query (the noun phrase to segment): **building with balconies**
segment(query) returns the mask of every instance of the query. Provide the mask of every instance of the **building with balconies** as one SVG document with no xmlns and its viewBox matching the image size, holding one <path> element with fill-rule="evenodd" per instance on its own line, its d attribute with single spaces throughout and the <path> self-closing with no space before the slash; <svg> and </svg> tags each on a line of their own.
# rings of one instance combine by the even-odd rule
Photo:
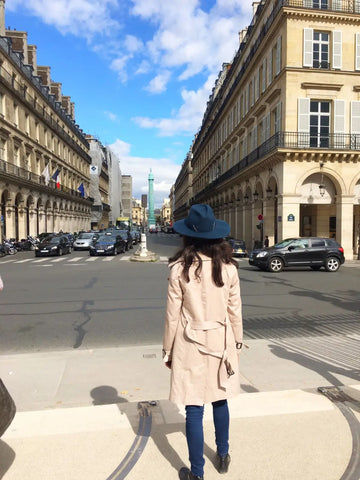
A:
<svg viewBox="0 0 360 480">
<path fill-rule="evenodd" d="M 201 127 L 192 146 L 192 203 L 208 203 L 213 207 L 217 216 L 229 222 L 232 236 L 244 239 L 250 248 L 267 234 L 271 244 L 285 238 L 310 235 L 334 237 L 344 248 L 347 259 L 358 253 L 360 218 L 360 14 L 359 2 L 342 0 L 264 0 L 253 4 L 254 12 L 251 24 L 240 33 L 240 46 L 232 62 L 221 74 L 221 84 L 210 96 Z M 184 173 L 183 168 L 177 180 L 178 185 Z"/>
<path fill-rule="evenodd" d="M 193 196 L 193 192 L 192 183 L 193 179 L 192 170 L 192 153 L 191 148 L 182 165 L 179 173 L 177 177 L 174 185 L 172 194 L 173 202 L 173 220 L 178 220 L 187 216 L 187 214 L 191 205 L 191 201 Z"/>
<path fill-rule="evenodd" d="M 61 91 L 61 84 L 50 79 L 50 67 L 37 65 L 36 46 L 27 44 L 27 32 L 5 29 L 5 0 L 0 0 L 0 201 L 1 221 L 0 238 L 25 238 L 27 234 L 36 235 L 43 232 L 60 231 L 76 231 L 90 228 L 90 211 L 92 203 L 91 199 L 85 197 L 84 192 L 89 191 L 89 166 L 91 162 L 88 143 L 83 132 L 75 122 L 74 105 L 69 96 L 64 96 Z"/>
</svg>

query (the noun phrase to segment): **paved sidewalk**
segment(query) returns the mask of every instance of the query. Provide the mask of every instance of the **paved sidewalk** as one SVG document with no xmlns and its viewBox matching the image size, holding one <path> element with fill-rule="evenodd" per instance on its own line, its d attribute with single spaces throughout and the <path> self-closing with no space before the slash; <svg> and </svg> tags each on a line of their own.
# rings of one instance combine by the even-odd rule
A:
<svg viewBox="0 0 360 480">
<path fill-rule="evenodd" d="M 0 477 L 4 480 L 97 480 L 139 480 L 178 479 L 177 472 L 183 465 L 188 465 L 183 410 L 167 401 L 169 374 L 156 354 L 157 346 L 92 351 L 62 352 L 1 356 L 0 361 L 0 375 L 17 402 L 18 412 L 12 424 L 0 441 Z M 314 388 L 290 389 L 244 393 L 230 401 L 231 419 L 231 452 L 232 460 L 229 472 L 224 478 L 236 480 L 340 480 L 349 462 L 352 452 L 352 437 L 346 418 L 336 406 Z M 219 477 L 212 462 L 215 452 L 211 408 L 207 406 L 205 412 L 205 479 L 212 480 Z M 141 420 L 148 423 L 152 420 L 150 435 L 143 428 L 143 436 L 138 436 L 140 416 L 138 402 L 156 400 L 156 405 L 146 407 L 151 415 Z M 360 385 L 352 385 L 343 388 L 354 399 L 360 401 Z M 252 342 L 260 366 L 268 360 L 259 354 L 259 342 Z M 243 361 L 243 384 L 250 388 L 247 378 L 252 375 Z M 355 409 L 354 414 L 359 418 L 359 408 Z"/>
</svg>

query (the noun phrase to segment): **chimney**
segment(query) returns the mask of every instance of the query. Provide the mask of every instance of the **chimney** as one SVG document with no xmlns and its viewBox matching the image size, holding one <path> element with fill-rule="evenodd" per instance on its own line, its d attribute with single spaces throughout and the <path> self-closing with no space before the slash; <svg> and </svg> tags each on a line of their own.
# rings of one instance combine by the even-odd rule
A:
<svg viewBox="0 0 360 480">
<path fill-rule="evenodd" d="M 29 65 L 32 65 L 34 69 L 34 72 L 37 72 L 37 49 L 36 45 L 28 45 L 28 61 Z"/>
<path fill-rule="evenodd" d="M 252 5 L 253 9 L 253 16 L 257 15 L 256 14 L 257 9 L 260 3 L 260 1 L 255 1 L 255 3 L 254 1 Z"/>
<path fill-rule="evenodd" d="M 5 0 L 0 0 L 0 36 L 5 36 Z"/>
<path fill-rule="evenodd" d="M 19 52 L 22 53 L 23 57 L 23 62 L 26 66 L 27 65 L 29 64 L 28 59 L 28 55 L 27 32 L 23 31 L 10 30 L 6 30 L 5 33 L 7 37 L 11 38 L 12 42 L 12 47 L 13 51 Z"/>
<path fill-rule="evenodd" d="M 239 38 L 240 44 L 242 43 L 245 37 L 247 32 L 247 28 L 244 29 L 239 32 Z"/>
</svg>

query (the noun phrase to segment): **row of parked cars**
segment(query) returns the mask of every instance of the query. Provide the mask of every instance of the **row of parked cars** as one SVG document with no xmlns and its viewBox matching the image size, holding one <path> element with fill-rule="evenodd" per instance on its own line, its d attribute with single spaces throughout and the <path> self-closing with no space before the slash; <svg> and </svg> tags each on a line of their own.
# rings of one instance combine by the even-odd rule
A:
<svg viewBox="0 0 360 480">
<path fill-rule="evenodd" d="M 102 231 L 97 231 L 81 232 L 76 235 L 69 233 L 49 233 L 40 235 L 39 242 L 35 248 L 35 257 L 46 256 L 59 256 L 70 253 L 74 250 L 87 250 L 91 256 L 96 255 L 116 255 L 119 253 L 123 253 L 132 248 L 140 242 L 141 238 L 141 234 L 136 230 L 120 230 L 113 228 L 109 228 Z"/>
</svg>

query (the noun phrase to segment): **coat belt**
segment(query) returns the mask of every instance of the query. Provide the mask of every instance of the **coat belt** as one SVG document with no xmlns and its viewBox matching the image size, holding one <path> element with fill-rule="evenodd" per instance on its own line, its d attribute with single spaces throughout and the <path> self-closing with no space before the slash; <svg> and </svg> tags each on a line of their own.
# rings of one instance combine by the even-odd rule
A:
<svg viewBox="0 0 360 480">
<path fill-rule="evenodd" d="M 189 340 L 196 344 L 197 347 L 200 352 L 221 359 L 218 373 L 220 386 L 226 390 L 229 378 L 235 373 L 232 368 L 227 351 L 227 336 L 228 320 L 226 317 L 223 321 L 192 322 L 185 318 L 186 323 L 185 328 L 185 334 Z M 225 328 L 225 343 L 223 351 L 215 351 L 210 349 L 203 343 L 197 339 L 193 332 L 201 330 L 202 331 L 218 329 L 220 328 Z"/>
</svg>

